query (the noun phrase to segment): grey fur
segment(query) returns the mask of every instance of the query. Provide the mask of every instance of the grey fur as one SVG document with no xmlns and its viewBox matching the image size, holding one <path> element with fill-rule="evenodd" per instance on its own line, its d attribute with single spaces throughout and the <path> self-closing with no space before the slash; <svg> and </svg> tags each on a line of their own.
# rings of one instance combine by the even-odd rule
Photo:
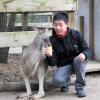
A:
<svg viewBox="0 0 100 100">
<path fill-rule="evenodd" d="M 51 44 L 49 40 L 49 36 L 48 38 L 47 35 L 43 32 L 38 33 L 37 35 L 31 44 L 26 48 L 25 49 L 23 52 L 21 60 L 20 67 L 23 78 L 24 78 L 27 91 L 27 94 L 30 95 L 32 94 L 31 88 L 29 84 L 29 77 L 32 76 L 34 77 L 34 75 L 37 71 L 38 76 L 37 74 L 39 81 L 40 79 L 40 85 L 41 83 L 42 82 L 43 82 L 45 73 L 44 69 L 45 71 L 46 62 L 45 64 L 44 60 L 46 56 L 42 53 L 42 48 L 45 47 L 51 46 Z M 39 92 L 38 93 L 38 97 L 44 96 L 44 90 L 40 88 L 43 88 L 43 86 L 40 86 Z M 43 79 L 41 82 L 41 78 L 43 78 Z"/>
</svg>

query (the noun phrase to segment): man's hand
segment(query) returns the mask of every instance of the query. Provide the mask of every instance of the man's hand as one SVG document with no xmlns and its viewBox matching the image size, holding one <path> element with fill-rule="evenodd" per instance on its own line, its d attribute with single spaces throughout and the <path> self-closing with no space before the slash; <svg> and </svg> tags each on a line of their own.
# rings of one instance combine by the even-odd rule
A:
<svg viewBox="0 0 100 100">
<path fill-rule="evenodd" d="M 48 57 L 52 56 L 52 46 L 50 46 L 46 48 L 43 47 L 42 49 L 44 55 L 45 53 Z"/>
<path fill-rule="evenodd" d="M 86 57 L 83 53 L 80 53 L 77 57 L 82 61 L 84 61 Z"/>
</svg>

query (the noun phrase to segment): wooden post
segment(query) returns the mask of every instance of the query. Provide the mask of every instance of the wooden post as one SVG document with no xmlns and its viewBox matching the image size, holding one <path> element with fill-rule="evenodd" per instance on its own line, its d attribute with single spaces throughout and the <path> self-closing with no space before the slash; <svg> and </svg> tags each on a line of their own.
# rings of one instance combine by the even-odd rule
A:
<svg viewBox="0 0 100 100">
<path fill-rule="evenodd" d="M 80 16 L 80 32 L 84 34 L 84 16 Z"/>
<path fill-rule="evenodd" d="M 0 32 L 4 32 L 7 31 L 7 14 L 5 13 L 0 13 Z"/>
<path fill-rule="evenodd" d="M 89 45 L 93 52 L 94 53 L 94 0 L 89 0 Z M 95 55 L 95 53 L 94 56 L 91 58 L 94 59 Z"/>
<path fill-rule="evenodd" d="M 25 12 L 23 13 L 22 14 L 22 30 L 24 31 L 28 29 L 28 14 L 29 13 Z"/>
<path fill-rule="evenodd" d="M 29 13 L 25 12 L 23 13 L 22 14 L 22 31 L 27 31 L 28 29 L 28 14 Z M 27 46 L 23 46 L 22 50 L 23 48 L 23 51 L 26 47 Z"/>
<path fill-rule="evenodd" d="M 14 31 L 16 18 L 16 13 L 11 13 L 10 16 L 8 26 L 8 31 Z"/>
<path fill-rule="evenodd" d="M 4 32 L 7 31 L 7 14 L 5 13 L 0 13 L 0 32 Z M 8 47 L 6 48 L 0 48 L 0 63 L 7 63 L 8 56 L 9 48 Z M 1 40 L 1 42 L 2 42 L 2 41 Z"/>
</svg>

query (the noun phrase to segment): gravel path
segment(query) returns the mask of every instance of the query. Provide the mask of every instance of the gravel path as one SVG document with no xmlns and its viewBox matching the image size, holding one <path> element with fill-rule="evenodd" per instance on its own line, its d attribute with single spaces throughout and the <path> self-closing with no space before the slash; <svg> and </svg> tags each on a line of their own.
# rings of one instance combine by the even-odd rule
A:
<svg viewBox="0 0 100 100">
<path fill-rule="evenodd" d="M 79 100 L 77 99 L 81 100 L 79 99 L 84 100 L 100 100 L 100 72 L 96 73 L 88 74 L 86 75 L 87 87 L 86 86 L 87 93 L 87 97 L 83 98 L 78 98 L 75 94 L 74 86 L 72 85 L 71 84 L 69 88 L 70 88 L 69 92 L 65 93 L 62 93 L 58 90 L 60 89 L 54 89 L 46 92 L 46 96 L 44 98 L 38 99 L 41 100 Z M 17 100 L 14 98 L 22 93 L 23 92 L 19 91 L 17 92 L 0 92 L 0 100 Z M 21 100 L 27 100 L 27 98 L 23 98 L 25 99 L 18 99 Z"/>
</svg>

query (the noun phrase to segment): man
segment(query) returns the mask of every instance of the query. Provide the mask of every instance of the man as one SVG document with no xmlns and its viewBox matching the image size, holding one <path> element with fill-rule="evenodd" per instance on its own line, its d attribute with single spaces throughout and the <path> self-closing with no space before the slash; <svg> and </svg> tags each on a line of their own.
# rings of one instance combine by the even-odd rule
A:
<svg viewBox="0 0 100 100">
<path fill-rule="evenodd" d="M 53 78 L 53 82 L 56 86 L 60 87 L 61 91 L 63 92 L 67 92 L 69 88 L 68 87 L 68 82 L 69 78 L 73 71 L 75 71 L 74 72 L 76 76 L 75 88 L 77 96 L 80 97 L 85 97 L 86 95 L 86 93 L 84 89 L 85 85 L 85 78 L 86 60 L 91 56 L 91 52 L 88 46 L 81 33 L 75 30 L 68 27 L 68 15 L 64 12 L 59 12 L 54 16 L 53 21 L 53 26 L 52 37 L 51 35 L 50 40 L 52 44 L 52 49 L 45 48 L 44 51 L 47 56 L 47 59 L 48 65 L 52 66 L 57 65 L 57 69 L 54 74 Z"/>
</svg>

